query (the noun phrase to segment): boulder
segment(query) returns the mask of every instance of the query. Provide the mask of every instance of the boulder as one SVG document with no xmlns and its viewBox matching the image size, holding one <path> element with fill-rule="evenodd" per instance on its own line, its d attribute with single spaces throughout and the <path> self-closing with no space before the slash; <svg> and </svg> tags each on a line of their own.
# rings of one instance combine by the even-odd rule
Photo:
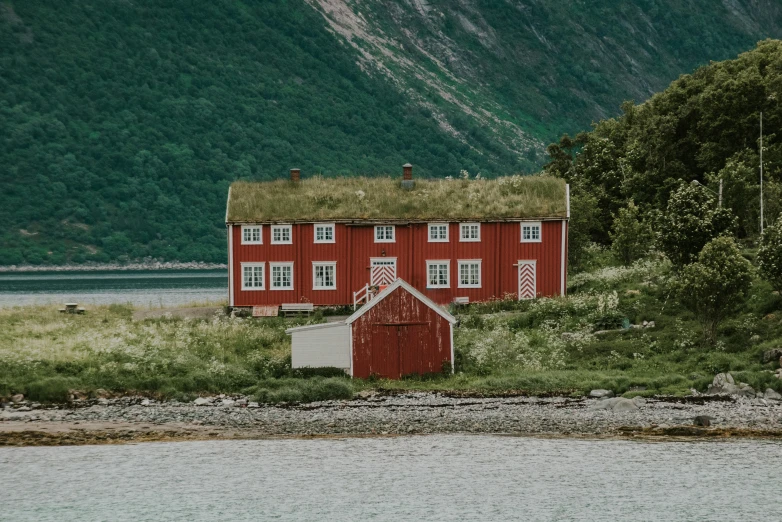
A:
<svg viewBox="0 0 782 522">
<path fill-rule="evenodd" d="M 725 383 L 719 386 L 715 385 L 710 385 L 706 392 L 706 395 L 720 395 L 724 394 L 731 395 L 735 395 L 739 393 L 740 388 L 734 384 Z"/>
<path fill-rule="evenodd" d="M 143 399 L 140 404 L 143 406 L 150 406 L 151 402 L 149 399 Z"/>
<path fill-rule="evenodd" d="M 221 405 L 225 407 L 231 407 L 235 405 L 236 403 L 236 401 L 229 399 L 226 398 L 221 401 Z"/>
<path fill-rule="evenodd" d="M 614 392 L 610 390 L 600 389 L 594 389 L 596 390 L 591 390 L 589 396 L 592 398 L 609 398 L 614 397 Z"/>
<path fill-rule="evenodd" d="M 612 410 L 616 412 L 621 412 L 637 410 L 639 409 L 639 405 L 635 401 L 631 399 L 621 398 L 617 398 L 617 399 L 613 406 Z"/>
<path fill-rule="evenodd" d="M 12 396 L 11 397 L 11 401 L 14 403 L 19 403 L 23 401 L 24 401 L 24 395 L 22 394 L 16 394 Z"/>
<path fill-rule="evenodd" d="M 776 348 L 767 350 L 763 353 L 762 360 L 763 363 L 767 363 L 775 361 L 779 361 L 782 356 L 782 348 Z"/>
<path fill-rule="evenodd" d="M 715 376 L 712 385 L 707 389 L 706 394 L 711 395 L 727 394 L 728 395 L 743 395 L 748 396 L 751 389 L 754 396 L 754 391 L 746 383 L 742 383 L 736 385 L 731 373 L 720 373 Z"/>
<path fill-rule="evenodd" d="M 639 406 L 634 400 L 620 397 L 617 398 L 606 398 L 602 399 L 590 406 L 590 409 L 597 410 L 609 410 L 618 412 L 638 410 Z"/>
<path fill-rule="evenodd" d="M 736 383 L 730 373 L 720 373 L 715 376 L 713 380 L 713 386 L 717 387 L 718 386 L 723 386 L 726 384 L 730 384 L 732 385 Z"/>
<path fill-rule="evenodd" d="M 211 404 L 212 400 L 208 398 L 198 397 L 193 402 L 194 405 L 198 406 L 202 406 Z"/>
<path fill-rule="evenodd" d="M 782 394 L 781 394 L 770 388 L 767 388 L 763 396 L 765 399 L 778 400 L 782 400 Z"/>
<path fill-rule="evenodd" d="M 638 396 L 637 396 L 632 399 L 632 401 L 638 406 L 640 406 L 646 404 L 646 399 L 642 397 Z"/>
<path fill-rule="evenodd" d="M 100 399 L 106 399 L 111 398 L 111 395 L 107 390 L 100 388 L 96 390 L 95 389 L 94 394 L 95 398 Z"/>
<path fill-rule="evenodd" d="M 749 397 L 753 398 L 756 396 L 756 392 L 752 387 L 745 383 L 741 383 L 738 391 L 737 395 L 744 397 Z"/>
</svg>

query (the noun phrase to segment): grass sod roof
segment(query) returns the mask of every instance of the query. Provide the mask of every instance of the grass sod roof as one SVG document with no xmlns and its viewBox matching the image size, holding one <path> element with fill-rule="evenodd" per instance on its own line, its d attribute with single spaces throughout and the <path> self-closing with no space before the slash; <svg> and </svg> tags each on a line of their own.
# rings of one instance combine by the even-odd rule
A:
<svg viewBox="0 0 782 522">
<path fill-rule="evenodd" d="M 342 221 L 368 220 L 373 221 L 424 221 L 443 220 L 454 221 L 565 218 L 567 209 L 565 180 L 547 176 L 515 176 L 492 179 L 468 180 L 416 180 L 413 190 L 403 190 L 399 179 L 386 178 L 349 177 L 335 178 L 315 177 L 304 179 L 297 184 L 288 180 L 264 182 L 235 181 L 230 187 L 226 216 L 227 223 Z"/>
</svg>

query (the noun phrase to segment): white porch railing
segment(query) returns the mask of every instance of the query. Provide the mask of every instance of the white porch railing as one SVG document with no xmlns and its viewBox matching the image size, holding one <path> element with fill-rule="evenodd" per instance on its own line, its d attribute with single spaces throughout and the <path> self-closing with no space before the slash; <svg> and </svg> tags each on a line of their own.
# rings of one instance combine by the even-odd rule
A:
<svg viewBox="0 0 782 522">
<path fill-rule="evenodd" d="M 353 293 L 354 307 L 354 312 L 356 309 L 358 304 L 362 304 L 367 303 L 371 300 L 374 294 L 370 289 L 370 285 L 366 284 L 364 287 Z"/>
</svg>

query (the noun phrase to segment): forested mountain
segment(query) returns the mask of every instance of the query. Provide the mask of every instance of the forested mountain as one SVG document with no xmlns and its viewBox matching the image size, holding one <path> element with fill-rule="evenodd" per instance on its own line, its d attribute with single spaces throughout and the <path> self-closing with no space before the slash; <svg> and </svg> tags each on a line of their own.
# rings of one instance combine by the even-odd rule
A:
<svg viewBox="0 0 782 522">
<path fill-rule="evenodd" d="M 110 0 L 61 2 L 56 0 L 0 1 L 0 264 L 100 261 L 151 256 L 168 260 L 225 260 L 224 206 L 228 184 L 235 179 L 270 179 L 286 175 L 288 167 L 301 167 L 304 175 L 396 173 L 403 162 L 412 161 L 419 176 L 452 176 L 464 169 L 487 176 L 536 170 L 544 161 L 544 145 L 563 133 L 587 130 L 592 121 L 618 113 L 622 100 L 642 101 L 680 75 L 712 60 L 721 60 L 753 47 L 759 39 L 782 36 L 782 10 L 776 2 L 749 0 L 657 0 L 565 2 L 465 0 L 461 2 L 309 0 Z"/>
</svg>

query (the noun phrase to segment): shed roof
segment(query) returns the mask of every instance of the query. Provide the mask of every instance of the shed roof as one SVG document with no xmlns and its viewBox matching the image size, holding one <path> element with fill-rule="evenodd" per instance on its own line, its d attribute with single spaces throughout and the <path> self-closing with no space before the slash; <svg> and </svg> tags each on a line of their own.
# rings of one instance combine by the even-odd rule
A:
<svg viewBox="0 0 782 522">
<path fill-rule="evenodd" d="M 402 279 L 398 279 L 382 291 L 371 301 L 346 319 L 345 323 L 349 325 L 356 321 L 360 317 L 381 302 L 396 289 L 402 287 L 452 324 L 456 324 L 457 320 L 454 316 L 435 303 Z"/>
<path fill-rule="evenodd" d="M 334 221 L 347 222 L 360 221 L 497 220 L 567 218 L 566 184 L 563 180 L 548 176 L 515 176 L 492 179 L 424 180 L 418 179 L 411 190 L 402 188 L 398 179 L 384 178 L 350 177 L 328 178 L 319 176 L 296 182 L 281 180 L 266 182 L 235 182 L 230 187 L 226 215 L 226 223 L 253 223 Z"/>
<path fill-rule="evenodd" d="M 344 321 L 338 321 L 322 323 L 301 326 L 297 327 L 293 327 L 285 330 L 285 333 L 290 335 L 291 333 L 330 328 L 342 326 L 346 326 L 346 322 Z"/>
</svg>

